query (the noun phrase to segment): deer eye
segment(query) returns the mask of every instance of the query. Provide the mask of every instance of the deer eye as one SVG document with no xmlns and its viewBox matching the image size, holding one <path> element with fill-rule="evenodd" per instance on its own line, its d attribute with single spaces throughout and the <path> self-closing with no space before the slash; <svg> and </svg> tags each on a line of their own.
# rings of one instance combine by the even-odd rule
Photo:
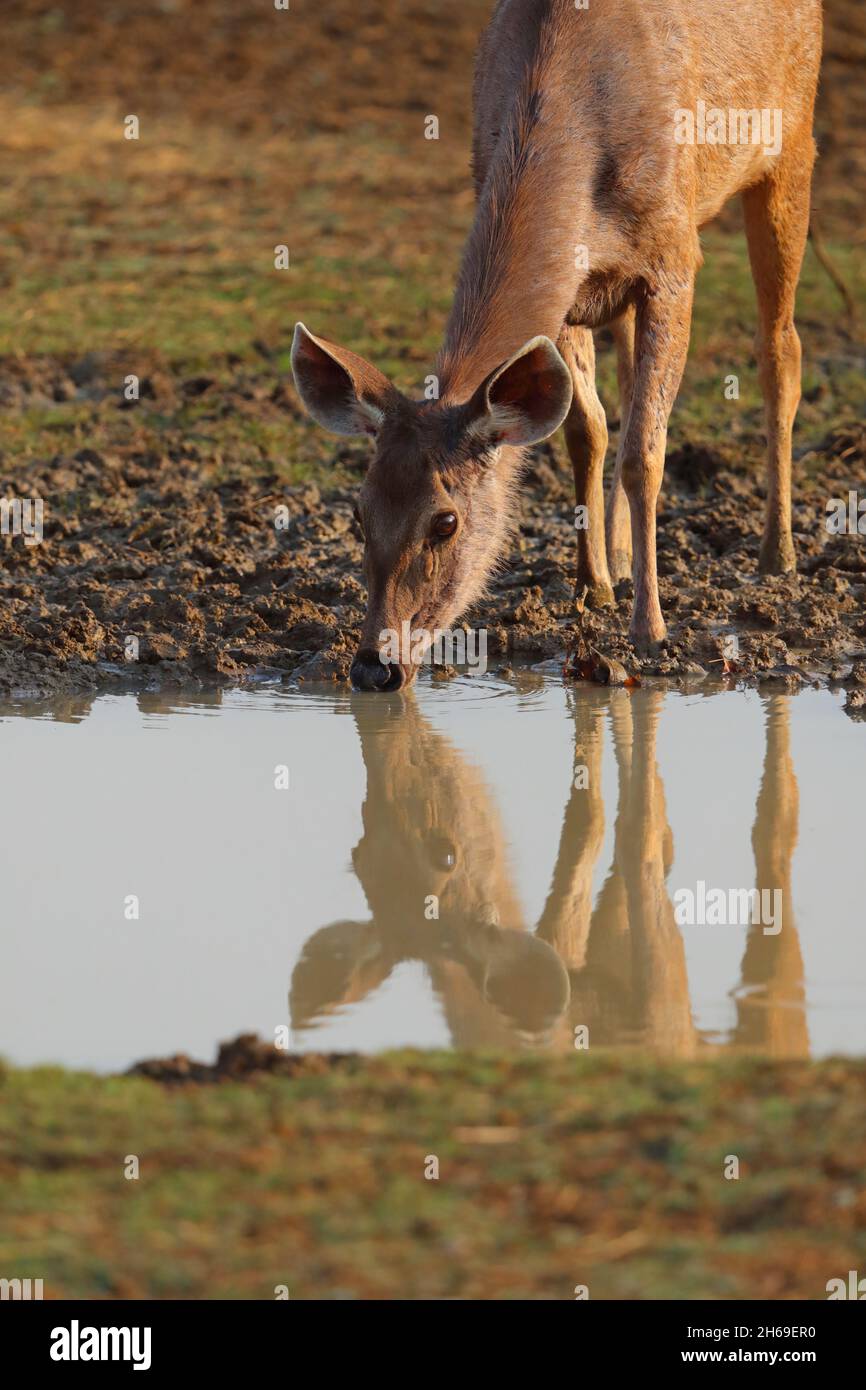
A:
<svg viewBox="0 0 866 1390">
<path fill-rule="evenodd" d="M 431 864 L 437 869 L 444 871 L 451 871 L 457 864 L 457 851 L 453 842 L 446 836 L 434 832 L 427 844 L 427 851 Z"/>
<path fill-rule="evenodd" d="M 445 539 L 455 534 L 458 524 L 457 515 L 453 512 L 442 512 L 433 518 L 430 531 L 431 537 L 435 539 Z"/>
</svg>

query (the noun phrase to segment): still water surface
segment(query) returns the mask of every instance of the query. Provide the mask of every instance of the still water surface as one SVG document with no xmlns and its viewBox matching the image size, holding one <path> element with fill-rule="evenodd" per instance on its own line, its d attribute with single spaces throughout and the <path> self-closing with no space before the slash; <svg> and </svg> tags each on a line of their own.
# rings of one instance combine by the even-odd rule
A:
<svg viewBox="0 0 866 1390">
<path fill-rule="evenodd" d="M 122 696 L 0 710 L 0 864 L 3 878 L 0 1053 L 18 1064 L 55 1062 L 107 1071 L 176 1051 L 211 1060 L 219 1041 L 250 1030 L 269 1038 L 288 1025 L 293 1049 L 374 1051 L 399 1045 L 568 1050 L 587 1036 L 591 1047 L 638 1047 L 686 1057 L 745 1047 L 781 1057 L 866 1052 L 866 842 L 863 813 L 866 729 L 845 717 L 835 694 L 679 693 L 565 687 L 557 678 L 527 672 L 510 682 L 490 677 L 424 684 L 405 698 L 266 690 L 193 696 Z M 701 883 L 730 897 L 758 888 L 778 907 L 778 922 L 679 923 L 676 908 Z"/>
</svg>

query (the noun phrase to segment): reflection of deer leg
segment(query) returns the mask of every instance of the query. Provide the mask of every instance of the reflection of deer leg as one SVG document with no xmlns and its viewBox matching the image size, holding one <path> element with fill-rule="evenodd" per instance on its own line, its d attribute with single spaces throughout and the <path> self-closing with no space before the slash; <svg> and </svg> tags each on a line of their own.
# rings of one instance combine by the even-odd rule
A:
<svg viewBox="0 0 866 1390">
<path fill-rule="evenodd" d="M 656 762 L 656 737 L 663 696 L 653 691 L 636 709 L 636 748 L 633 775 L 633 811 L 640 824 L 632 830 L 632 845 L 640 844 L 640 860 L 633 851 L 628 885 L 630 918 L 635 966 L 636 994 L 648 1041 L 681 1057 L 694 1051 L 695 1035 L 690 1006 L 684 942 L 676 923 L 665 880 L 672 856 L 671 841 L 663 785 Z"/>
<path fill-rule="evenodd" d="M 634 727 L 631 698 L 624 690 L 611 691 L 610 718 L 618 777 L 618 793 L 614 837 L 613 862 L 600 894 L 592 925 L 593 959 L 616 976 L 624 987 L 630 989 L 630 964 L 627 940 L 629 931 L 625 867 L 621 857 L 627 852 L 628 836 L 626 826 L 629 803 L 634 744 Z"/>
<path fill-rule="evenodd" d="M 604 835 L 604 813 L 601 782 L 604 708 L 608 696 L 590 690 L 578 690 L 574 695 L 575 740 L 572 785 L 564 816 L 555 866 L 546 902 L 537 927 L 537 935 L 554 947 L 568 969 L 579 969 L 584 962 L 592 910 L 592 879 Z"/>
<path fill-rule="evenodd" d="M 610 690 L 607 696 L 618 775 L 618 795 L 614 837 L 614 859 L 589 923 L 589 933 L 581 953 L 581 969 L 571 971 L 571 1002 L 566 1045 L 571 1046 L 575 1028 L 588 1028 L 590 1046 L 597 1044 L 614 1044 L 622 1041 L 623 1021 L 629 1016 L 628 1001 L 631 989 L 631 966 L 628 939 L 628 915 L 624 875 L 616 857 L 622 846 L 622 821 L 628 797 L 633 739 L 631 699 L 625 691 Z"/>
<path fill-rule="evenodd" d="M 663 786 L 656 762 L 656 733 L 663 697 L 655 691 L 637 696 L 621 696 L 614 723 L 620 774 L 620 800 L 615 829 L 614 865 L 594 919 L 587 960 L 592 970 L 619 983 L 621 997 L 629 1001 L 625 1026 L 632 1037 L 681 1056 L 695 1050 L 683 940 L 676 926 L 665 880 L 672 856 L 671 834 L 667 819 Z"/>
<path fill-rule="evenodd" d="M 742 988 L 737 997 L 737 1024 L 734 1037 L 735 1044 L 763 1051 L 775 1057 L 805 1057 L 810 1051 L 804 1003 L 804 972 L 798 932 L 794 920 L 791 887 L 791 863 L 798 831 L 798 790 L 790 751 L 789 696 L 771 696 L 766 705 L 766 751 L 752 837 L 756 868 L 756 887 L 760 899 L 781 904 L 781 930 L 772 934 L 765 933 L 766 921 L 750 924 L 741 970 Z"/>
</svg>

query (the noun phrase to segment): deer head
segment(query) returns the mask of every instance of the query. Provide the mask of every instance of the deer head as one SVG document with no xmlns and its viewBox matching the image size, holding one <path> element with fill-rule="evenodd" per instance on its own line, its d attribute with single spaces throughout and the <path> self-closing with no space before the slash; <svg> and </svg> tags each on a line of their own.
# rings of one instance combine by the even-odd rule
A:
<svg viewBox="0 0 866 1390">
<path fill-rule="evenodd" d="M 536 336 L 485 378 L 466 402 L 409 400 L 381 372 L 354 353 L 315 336 L 299 323 L 294 334 L 292 362 L 297 389 L 308 412 L 321 426 L 341 435 L 367 434 L 375 441 L 375 453 L 358 497 L 356 515 L 364 535 L 368 605 L 359 647 L 350 672 L 353 684 L 364 690 L 392 691 L 410 683 L 436 630 L 445 631 L 483 591 L 507 538 L 511 516 L 510 498 L 523 448 L 546 438 L 562 424 L 571 403 L 572 382 L 569 370 L 550 338 Z M 409 633 L 412 642 L 400 641 L 399 660 L 393 660 L 394 642 Z"/>
<path fill-rule="evenodd" d="M 554 949 L 526 930 L 517 893 L 512 882 L 507 841 L 489 791 L 479 771 L 423 717 L 414 700 L 399 695 L 379 702 L 352 697 L 368 784 L 362 811 L 363 835 L 352 855 L 353 867 L 372 914 L 367 921 L 339 921 L 318 929 L 306 943 L 291 977 L 290 1004 L 293 1027 L 304 1028 L 375 991 L 403 960 L 417 960 L 425 965 L 457 1046 L 522 1046 L 545 1038 L 563 1014 L 568 1002 L 568 976 Z M 430 917 L 424 908 L 435 899 L 435 915 Z"/>
</svg>

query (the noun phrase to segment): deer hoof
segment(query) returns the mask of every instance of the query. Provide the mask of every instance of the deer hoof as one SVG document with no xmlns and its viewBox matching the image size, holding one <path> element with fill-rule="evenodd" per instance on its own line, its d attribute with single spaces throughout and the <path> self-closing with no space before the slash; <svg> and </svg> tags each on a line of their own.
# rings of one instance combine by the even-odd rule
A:
<svg viewBox="0 0 866 1390">
<path fill-rule="evenodd" d="M 608 606 L 613 606 L 616 601 L 611 584 L 604 582 L 578 581 L 577 590 L 579 594 L 582 588 L 587 587 L 584 601 L 585 607 L 595 610 Z"/>
<path fill-rule="evenodd" d="M 664 623 L 661 619 L 658 623 L 642 624 L 632 623 L 629 632 L 629 638 L 638 655 L 643 656 L 657 656 L 661 650 L 661 646 L 666 636 L 666 628 Z"/>
<path fill-rule="evenodd" d="M 763 540 L 759 555 L 759 572 L 763 575 L 779 575 L 796 571 L 796 558 L 792 540 L 788 536 L 780 539 Z"/>
</svg>

